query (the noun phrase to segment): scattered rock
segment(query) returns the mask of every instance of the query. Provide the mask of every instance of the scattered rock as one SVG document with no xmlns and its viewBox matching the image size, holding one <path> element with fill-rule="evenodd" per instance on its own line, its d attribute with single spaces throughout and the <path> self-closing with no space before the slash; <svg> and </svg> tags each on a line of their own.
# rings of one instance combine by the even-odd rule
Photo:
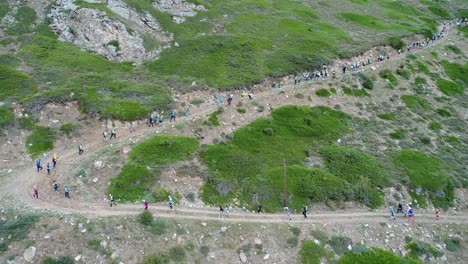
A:
<svg viewBox="0 0 468 264">
<path fill-rule="evenodd" d="M 24 259 L 28 262 L 32 262 L 35 255 L 36 249 L 36 248 L 37 247 L 31 246 L 25 250 L 23 254 Z"/>
<path fill-rule="evenodd" d="M 213 259 L 215 259 L 215 253 L 213 252 L 209 252 L 208 257 L 208 258 Z"/>
<path fill-rule="evenodd" d="M 98 178 L 96 177 L 94 177 L 92 181 L 95 183 L 99 182 L 98 181 Z"/>
<path fill-rule="evenodd" d="M 352 248 L 352 247 L 349 243 L 348 247 L 348 251 L 349 249 L 351 252 Z"/>
<path fill-rule="evenodd" d="M 226 232 L 227 228 L 228 227 L 225 226 L 221 227 L 221 232 Z"/>
<path fill-rule="evenodd" d="M 108 247 L 107 246 L 107 242 L 104 240 L 103 239 L 100 243 L 100 246 L 104 248 Z"/>
<path fill-rule="evenodd" d="M 270 254 L 266 254 L 263 259 L 264 260 L 268 260 L 270 258 Z"/>
<path fill-rule="evenodd" d="M 206 222 L 202 222 L 201 225 L 205 227 L 207 226 Z"/>
<path fill-rule="evenodd" d="M 244 252 L 242 250 L 239 254 L 239 257 L 242 263 L 246 263 L 247 262 L 247 258 Z"/>
<path fill-rule="evenodd" d="M 118 253 L 117 252 L 113 252 L 111 256 L 111 259 L 114 259 L 118 258 Z"/>
<path fill-rule="evenodd" d="M 80 260 L 82 256 L 80 255 L 76 256 L 74 259 L 76 260 L 74 261 L 79 261 Z"/>
<path fill-rule="evenodd" d="M 94 163 L 94 168 L 99 170 L 100 169 L 102 168 L 104 164 L 103 163 L 102 161 L 97 161 L 95 162 Z"/>
<path fill-rule="evenodd" d="M 130 152 L 131 150 L 131 148 L 129 147 L 124 147 L 123 149 L 123 153 L 126 154 Z"/>
<path fill-rule="evenodd" d="M 254 244 L 257 245 L 262 245 L 262 240 L 258 238 L 255 238 L 254 240 Z"/>
</svg>

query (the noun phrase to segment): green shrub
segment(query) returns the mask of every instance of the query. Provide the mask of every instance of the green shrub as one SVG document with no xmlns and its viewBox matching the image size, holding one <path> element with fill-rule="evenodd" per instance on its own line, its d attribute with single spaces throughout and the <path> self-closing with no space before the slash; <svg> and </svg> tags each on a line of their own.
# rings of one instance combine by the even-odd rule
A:
<svg viewBox="0 0 468 264">
<path fill-rule="evenodd" d="M 46 257 L 42 260 L 41 264 L 71 264 L 75 263 L 73 259 L 70 257 L 66 256 L 62 256 L 57 259 L 50 257 Z"/>
<path fill-rule="evenodd" d="M 386 120 L 395 120 L 396 118 L 394 113 L 381 113 L 377 115 L 378 118 Z"/>
<path fill-rule="evenodd" d="M 423 110 L 430 110 L 432 107 L 432 105 L 425 99 L 415 95 L 402 95 L 401 98 L 401 100 L 405 103 L 408 108 L 414 111 Z"/>
<path fill-rule="evenodd" d="M 188 201 L 193 202 L 195 201 L 195 196 L 196 196 L 194 192 L 190 192 L 186 194 L 185 197 Z"/>
<path fill-rule="evenodd" d="M 17 11 L 14 15 L 15 21 L 10 27 L 8 27 L 6 31 L 8 35 L 17 35 L 25 33 L 29 33 L 33 30 L 32 24 L 36 21 L 37 17 L 36 13 L 34 9 L 28 6 L 20 6 Z"/>
<path fill-rule="evenodd" d="M 352 241 L 349 237 L 338 235 L 333 235 L 331 238 L 327 243 L 331 246 L 333 250 L 337 255 L 341 255 L 348 251 L 349 251 L 348 246 L 351 245 L 352 245 Z"/>
<path fill-rule="evenodd" d="M 294 95 L 296 96 L 295 97 L 299 99 L 304 99 L 305 97 L 302 93 L 298 93 Z"/>
<path fill-rule="evenodd" d="M 201 99 L 197 98 L 196 98 L 192 100 L 191 99 L 190 104 L 195 105 L 198 107 L 201 107 L 199 106 L 205 102 L 205 101 Z"/>
<path fill-rule="evenodd" d="M 29 153 L 33 158 L 45 152 L 49 151 L 53 149 L 53 145 L 55 138 L 56 132 L 48 127 L 39 126 L 35 126 L 31 134 L 27 137 L 26 142 L 26 147 Z"/>
<path fill-rule="evenodd" d="M 437 131 L 441 130 L 443 128 L 442 124 L 441 124 L 437 122 L 430 122 L 428 126 L 428 128 L 432 130 Z"/>
<path fill-rule="evenodd" d="M 361 80 L 361 82 L 362 86 L 367 89 L 372 90 L 374 87 L 374 82 L 367 74 L 363 73 L 359 73 L 355 75 Z"/>
<path fill-rule="evenodd" d="M 194 138 L 164 135 L 157 135 L 135 146 L 129 156 L 129 159 L 117 176 L 112 178 L 108 189 L 108 193 L 112 193 L 117 199 L 129 201 L 133 201 L 141 199 L 145 193 L 149 191 L 154 184 L 157 173 L 159 173 L 159 167 L 176 161 L 185 159 L 198 149 L 198 141 Z"/>
<path fill-rule="evenodd" d="M 452 116 L 451 112 L 445 109 L 439 108 L 440 109 L 436 109 L 436 111 L 440 116 L 445 117 L 450 117 Z"/>
<path fill-rule="evenodd" d="M 415 79 L 415 84 L 420 85 L 418 84 L 422 84 L 427 85 L 427 83 L 426 79 L 423 78 L 419 76 L 416 76 Z"/>
<path fill-rule="evenodd" d="M 290 248 L 293 248 L 297 246 L 298 244 L 298 238 L 295 236 L 291 236 L 293 237 L 290 237 L 286 240 L 287 244 Z"/>
<path fill-rule="evenodd" d="M 454 194 L 454 187 L 450 177 L 445 174 L 442 170 L 442 166 L 441 161 L 437 158 L 429 156 L 415 150 L 401 150 L 397 156 L 395 156 L 395 160 L 396 164 L 402 166 L 405 172 L 409 177 L 409 183 L 412 190 L 411 193 L 412 197 L 423 203 L 426 196 L 429 198 L 436 207 L 446 208 L 453 204 Z M 417 194 L 414 190 L 418 188 L 422 188 L 420 194 Z"/>
<path fill-rule="evenodd" d="M 440 17 L 445 18 L 450 18 L 450 15 L 445 9 L 438 5 L 434 4 L 435 5 L 430 5 L 428 8 L 432 13 Z"/>
<path fill-rule="evenodd" d="M 389 134 L 390 138 L 400 140 L 400 139 L 404 139 L 406 136 L 406 131 L 403 129 L 398 129 L 393 132 Z"/>
<path fill-rule="evenodd" d="M 315 94 L 320 97 L 327 97 L 331 96 L 331 94 L 329 90 L 322 88 L 323 89 L 319 89 L 315 91 Z"/>
<path fill-rule="evenodd" d="M 21 129 L 30 130 L 32 130 L 35 126 L 35 122 L 32 117 L 21 117 L 17 119 L 18 124 Z"/>
<path fill-rule="evenodd" d="M 326 242 L 328 239 L 328 235 L 324 232 L 318 229 L 314 229 L 310 231 L 310 235 L 311 235 L 316 239 L 322 243 Z"/>
<path fill-rule="evenodd" d="M 330 254 L 325 250 L 323 246 L 317 244 L 310 240 L 305 240 L 302 245 L 299 253 L 301 261 L 301 263 L 306 264 L 318 264 L 322 263 L 321 260 L 323 258 L 327 258 L 328 260 Z"/>
<path fill-rule="evenodd" d="M 462 143 L 461 142 L 456 136 L 448 135 L 450 136 L 446 136 L 446 140 L 453 146 L 458 146 Z"/>
<path fill-rule="evenodd" d="M 153 224 L 154 218 L 153 220 L 153 215 L 150 211 L 146 210 L 144 211 L 138 215 L 138 222 L 139 222 L 143 225 L 148 226 L 152 226 Z"/>
<path fill-rule="evenodd" d="M 384 70 L 383 70 L 379 73 L 380 77 L 387 80 L 394 85 L 397 85 L 398 83 L 398 82 L 397 78 L 393 75 L 391 71 L 387 69 L 386 69 Z"/>
<path fill-rule="evenodd" d="M 70 137 L 71 136 L 76 135 L 78 128 L 79 130 L 80 125 L 78 124 L 68 123 L 62 124 L 59 130 L 65 135 Z"/>
<path fill-rule="evenodd" d="M 14 120 L 14 115 L 9 106 L 3 105 L 4 106 L 0 106 L 0 129 L 2 129 L 12 124 Z"/>
<path fill-rule="evenodd" d="M 362 89 L 353 89 L 348 87 L 344 87 L 343 90 L 344 94 L 352 96 L 361 97 L 370 96 L 370 95 L 366 90 Z"/>
<path fill-rule="evenodd" d="M 220 112 L 219 110 L 217 111 L 216 111 L 210 114 L 208 121 L 208 123 L 216 127 L 217 126 L 221 125 L 220 124 L 218 117 L 217 117 Z"/>
<path fill-rule="evenodd" d="M 373 248 L 373 249 L 366 251 L 358 253 L 349 253 L 344 255 L 338 262 L 338 264 L 393 264 L 397 263 L 414 264 L 419 264 L 420 262 L 416 260 L 402 257 L 394 253 L 384 250 L 380 248 Z"/>
<path fill-rule="evenodd" d="M 200 248 L 200 253 L 201 251 L 202 255 L 206 257 L 208 255 L 209 251 L 209 247 L 206 245 L 202 245 Z"/>
<path fill-rule="evenodd" d="M 171 263 L 169 256 L 165 253 L 156 253 L 149 256 L 145 257 L 142 263 L 143 264 L 167 264 Z"/>
<path fill-rule="evenodd" d="M 246 109 L 244 108 L 238 108 L 236 109 L 238 113 L 242 113 L 240 114 L 246 113 Z"/>
<path fill-rule="evenodd" d="M 159 218 L 154 219 L 151 226 L 151 233 L 155 234 L 156 235 L 162 235 L 166 233 L 168 228 L 168 225 L 166 219 L 158 217 Z"/>
<path fill-rule="evenodd" d="M 451 63 L 445 60 L 443 62 L 442 60 L 442 65 L 447 76 L 451 78 L 455 82 L 459 81 L 463 82 L 466 87 L 468 84 L 468 63 L 463 64 Z"/>
<path fill-rule="evenodd" d="M 449 50 L 458 55 L 463 53 L 457 46 L 453 45 L 447 45 L 444 47 L 448 50 Z"/>
<path fill-rule="evenodd" d="M 32 214 L 28 214 L 24 215 L 19 215 L 12 219 L 7 218 L 5 222 L 3 219 L 0 223 L 0 237 L 5 238 L 10 238 L 6 239 L 0 243 L 0 252 L 8 250 L 8 244 L 14 241 L 20 241 L 26 238 L 30 228 L 39 220 L 39 216 Z"/>
<path fill-rule="evenodd" d="M 406 70 L 407 69 L 398 68 L 396 71 L 397 74 L 406 79 L 409 79 L 411 74 L 410 71 Z"/>
<path fill-rule="evenodd" d="M 296 227 L 291 227 L 290 230 L 295 236 L 299 236 L 299 235 L 301 232 L 300 228 Z"/>
<path fill-rule="evenodd" d="M 185 249 L 181 246 L 174 246 L 169 249 L 169 258 L 176 262 L 181 262 L 185 261 L 186 257 L 186 253 Z"/>
<path fill-rule="evenodd" d="M 421 241 L 413 241 L 408 243 L 406 247 L 409 251 L 409 252 L 408 256 L 414 259 L 419 260 L 419 256 L 426 258 L 437 257 L 441 257 L 443 254 L 443 252 L 437 250 L 429 244 L 425 242 Z"/>
<path fill-rule="evenodd" d="M 161 188 L 157 188 L 153 190 L 152 194 L 153 198 L 154 196 L 155 202 L 164 202 L 168 201 L 168 196 L 172 195 L 171 194 L 167 189 Z"/>
<path fill-rule="evenodd" d="M 402 39 L 395 37 L 388 37 L 387 40 L 390 46 L 396 50 L 403 49 L 404 45 L 405 47 L 405 43 Z"/>
<path fill-rule="evenodd" d="M 33 82 L 28 75 L 14 69 L 1 65 L 0 66 L 0 101 L 3 101 L 8 98 L 18 99 L 18 100 L 30 95 L 34 92 L 35 86 Z"/>
<path fill-rule="evenodd" d="M 449 237 L 444 240 L 444 242 L 448 251 L 453 252 L 457 251 L 461 246 L 461 239 L 456 237 Z"/>
<path fill-rule="evenodd" d="M 438 79 L 437 82 L 437 86 L 444 94 L 449 96 L 463 94 L 464 90 L 463 86 L 460 85 L 454 82 L 449 81 L 444 79 Z"/>
</svg>

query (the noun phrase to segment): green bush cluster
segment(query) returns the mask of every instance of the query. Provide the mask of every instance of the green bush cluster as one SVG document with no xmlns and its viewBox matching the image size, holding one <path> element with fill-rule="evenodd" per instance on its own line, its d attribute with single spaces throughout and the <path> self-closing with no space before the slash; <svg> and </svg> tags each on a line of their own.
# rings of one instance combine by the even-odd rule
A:
<svg viewBox="0 0 468 264">
<path fill-rule="evenodd" d="M 399 98 L 405 103 L 408 108 L 414 111 L 428 110 L 432 109 L 432 105 L 425 99 L 421 97 L 414 95 L 403 95 Z"/>
<path fill-rule="evenodd" d="M 404 139 L 406 136 L 406 131 L 403 129 L 398 129 L 394 131 L 389 134 L 390 138 L 400 140 L 400 139 Z"/>
<path fill-rule="evenodd" d="M 386 69 L 384 70 L 383 70 L 379 73 L 380 77 L 387 80 L 394 85 L 397 85 L 398 83 L 398 79 L 394 76 L 390 70 Z"/>
<path fill-rule="evenodd" d="M 4 239 L 0 244 L 0 252 L 8 250 L 8 244 L 13 241 L 20 241 L 24 239 L 28 233 L 30 228 L 39 220 L 39 216 L 32 214 L 27 214 L 25 215 L 19 215 L 12 219 L 9 218 L 5 221 L 0 221 L 0 237 L 4 238 L 11 237 L 8 239 Z"/>
<path fill-rule="evenodd" d="M 438 79 L 437 82 L 437 86 L 445 95 L 450 96 L 456 95 L 463 94 L 464 90 L 464 87 L 454 82 L 443 79 Z"/>
<path fill-rule="evenodd" d="M 394 113 L 381 113 L 376 116 L 379 118 L 385 120 L 395 120 L 396 118 Z"/>
<path fill-rule="evenodd" d="M 321 260 L 323 258 L 327 258 L 327 259 L 331 258 L 330 253 L 327 252 L 323 246 L 317 244 L 310 240 L 305 240 L 302 245 L 300 251 L 299 250 L 300 262 L 303 264 L 318 264 L 322 263 Z"/>
<path fill-rule="evenodd" d="M 330 240 L 327 241 L 327 244 L 329 244 L 333 250 L 337 255 L 342 255 L 347 252 L 349 252 L 349 248 L 348 247 L 353 244 L 351 238 L 345 236 L 339 235 L 333 235 Z"/>
<path fill-rule="evenodd" d="M 343 90 L 344 94 L 357 97 L 366 97 L 372 96 L 364 89 L 355 89 L 347 87 L 344 87 Z"/>
<path fill-rule="evenodd" d="M 445 239 L 444 242 L 448 251 L 453 252 L 457 251 L 461 246 L 461 242 L 462 242 L 460 238 L 456 237 L 449 237 Z"/>
<path fill-rule="evenodd" d="M 0 106 L 0 130 L 9 126 L 14 122 L 14 115 L 9 106 L 3 105 L 4 106 Z"/>
<path fill-rule="evenodd" d="M 421 258 L 419 257 L 424 257 L 424 259 L 428 259 L 432 257 L 441 257 L 444 253 L 436 249 L 429 244 L 425 242 L 421 241 L 412 241 L 408 243 L 406 247 L 409 251 L 408 257 L 418 260 Z"/>
<path fill-rule="evenodd" d="M 35 126 L 32 131 L 30 135 L 26 138 L 26 147 L 29 153 L 32 157 L 36 157 L 41 154 L 45 152 L 49 151 L 53 149 L 53 145 L 56 135 L 56 131 L 55 131 L 49 127 L 39 126 Z"/>
<path fill-rule="evenodd" d="M 451 63 L 445 60 L 441 62 L 444 69 L 446 75 L 454 81 L 456 82 L 460 81 L 460 82 L 464 83 L 465 87 L 468 85 L 468 63 L 463 64 Z"/>
<path fill-rule="evenodd" d="M 146 257 L 145 257 L 142 263 L 143 264 L 167 264 L 171 263 L 171 259 L 169 257 L 167 253 L 163 253 L 159 252 Z"/>
<path fill-rule="evenodd" d="M 70 257 L 66 256 L 61 256 L 63 257 L 56 258 L 48 257 L 44 257 L 46 258 L 42 259 L 41 264 L 72 264 L 76 262 Z"/>
<path fill-rule="evenodd" d="M 417 264 L 421 263 L 418 260 L 409 258 L 405 258 L 393 253 L 380 248 L 372 248 L 372 249 L 364 252 L 358 253 L 349 253 L 344 255 L 338 262 L 338 264 L 394 264 L 398 263 L 413 264 Z"/>
<path fill-rule="evenodd" d="M 16 10 L 18 11 L 14 13 L 15 23 L 14 23 L 8 27 L 6 31 L 8 35 L 17 35 L 25 33 L 30 33 L 33 29 L 33 23 L 36 21 L 37 17 L 36 13 L 34 9 L 28 6 L 21 6 Z"/>
<path fill-rule="evenodd" d="M 184 160 L 198 149 L 198 141 L 194 138 L 183 137 L 163 135 L 157 135 L 135 146 L 129 156 L 129 159 L 118 175 L 112 178 L 107 192 L 112 194 L 118 199 L 129 201 L 134 201 L 142 198 L 146 192 L 150 191 L 155 184 L 158 171 L 161 166 L 180 160 Z"/>
<path fill-rule="evenodd" d="M 411 188 L 411 196 L 418 201 L 423 206 L 426 199 L 430 200 L 436 207 L 447 208 L 453 204 L 454 196 L 454 186 L 450 177 L 443 172 L 442 162 L 438 158 L 432 157 L 415 150 L 401 150 L 395 157 L 395 162 L 402 167 L 409 178 L 409 184 Z M 415 191 L 420 188 L 420 191 Z"/>
<path fill-rule="evenodd" d="M 327 97 L 331 96 L 331 92 L 327 89 L 322 88 L 317 90 L 316 89 L 315 93 L 317 96 L 322 97 Z"/>
</svg>

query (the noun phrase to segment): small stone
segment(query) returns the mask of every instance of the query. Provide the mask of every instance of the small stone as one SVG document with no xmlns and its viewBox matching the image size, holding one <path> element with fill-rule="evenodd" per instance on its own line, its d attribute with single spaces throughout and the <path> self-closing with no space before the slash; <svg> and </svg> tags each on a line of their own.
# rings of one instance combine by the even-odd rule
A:
<svg viewBox="0 0 468 264">
<path fill-rule="evenodd" d="M 239 257 L 242 263 L 246 263 L 247 262 L 247 258 L 244 252 L 242 250 L 239 254 Z"/>
<path fill-rule="evenodd" d="M 258 238 L 255 238 L 254 240 L 254 244 L 257 245 L 262 245 L 262 240 Z"/>
<path fill-rule="evenodd" d="M 100 243 L 100 246 L 104 248 L 108 247 L 107 246 L 107 242 L 104 240 L 103 239 Z"/>
<path fill-rule="evenodd" d="M 123 153 L 126 154 L 130 152 L 131 150 L 131 148 L 129 147 L 124 147 L 123 149 Z"/>
<path fill-rule="evenodd" d="M 206 222 L 202 222 L 201 225 L 205 227 L 207 226 L 207 223 Z"/>
<path fill-rule="evenodd" d="M 117 252 L 113 252 L 111 256 L 111 259 L 116 259 L 118 257 L 118 253 Z"/>
<path fill-rule="evenodd" d="M 81 255 L 76 256 L 75 259 L 74 257 L 75 261 L 79 261 L 81 259 Z"/>
<path fill-rule="evenodd" d="M 32 262 L 35 255 L 36 249 L 36 247 L 32 246 L 28 248 L 24 251 L 23 256 L 25 260 L 25 261 L 30 262 Z"/>
<path fill-rule="evenodd" d="M 389 239 L 385 239 L 384 242 L 387 244 L 389 241 Z"/>
<path fill-rule="evenodd" d="M 441 260 L 445 262 L 446 260 L 447 262 L 447 256 L 445 255 L 444 254 L 441 258 Z"/>
<path fill-rule="evenodd" d="M 95 162 L 94 163 L 94 168 L 99 170 L 100 169 L 102 168 L 104 164 L 103 163 L 102 161 L 97 161 Z"/>
<path fill-rule="evenodd" d="M 350 245 L 348 245 L 348 250 L 352 251 L 350 250 L 352 250 L 352 246 Z"/>
<path fill-rule="evenodd" d="M 228 227 L 225 226 L 221 227 L 221 232 L 226 232 L 227 228 Z"/>
<path fill-rule="evenodd" d="M 270 258 L 270 254 L 266 254 L 263 259 L 264 260 L 268 260 Z"/>
<path fill-rule="evenodd" d="M 98 178 L 96 177 L 94 177 L 92 181 L 95 183 L 99 182 L 98 181 Z"/>
<path fill-rule="evenodd" d="M 123 225 L 120 225 L 115 228 L 119 230 L 123 229 Z"/>
<path fill-rule="evenodd" d="M 214 252 L 210 252 L 208 255 L 209 258 L 211 259 L 215 259 L 215 253 Z"/>
</svg>

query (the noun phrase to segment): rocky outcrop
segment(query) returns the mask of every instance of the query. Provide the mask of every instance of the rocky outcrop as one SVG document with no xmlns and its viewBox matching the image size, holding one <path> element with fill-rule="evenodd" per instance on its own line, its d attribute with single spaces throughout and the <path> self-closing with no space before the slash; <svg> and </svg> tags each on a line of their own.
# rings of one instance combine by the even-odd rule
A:
<svg viewBox="0 0 468 264">
<path fill-rule="evenodd" d="M 171 14 L 173 21 L 177 23 L 181 23 L 185 21 L 185 17 L 191 17 L 195 16 L 199 12 L 206 11 L 205 7 L 201 5 L 195 5 L 197 4 L 187 2 L 183 0 L 157 0 L 153 2 L 153 6 L 157 9 L 165 13 Z"/>
<path fill-rule="evenodd" d="M 173 38 L 172 34 L 163 31 L 157 21 L 148 13 L 139 13 L 129 7 L 124 3 L 118 0 L 99 1 L 97 0 L 86 0 L 90 3 L 107 3 L 107 8 L 112 11 L 112 14 L 107 14 L 105 10 L 101 10 L 88 8 L 83 8 L 75 4 L 75 0 L 58 0 L 51 10 L 49 17 L 51 21 L 50 26 L 59 37 L 59 40 L 72 43 L 82 48 L 93 51 L 113 61 L 132 61 L 138 64 L 146 60 L 156 59 L 161 51 L 165 48 L 169 47 Z M 146 50 L 143 38 L 144 35 L 155 40 L 160 45 L 152 50 Z M 127 28 L 126 24 L 132 26 L 131 34 Z M 115 17 L 119 17 L 118 21 Z"/>
</svg>

